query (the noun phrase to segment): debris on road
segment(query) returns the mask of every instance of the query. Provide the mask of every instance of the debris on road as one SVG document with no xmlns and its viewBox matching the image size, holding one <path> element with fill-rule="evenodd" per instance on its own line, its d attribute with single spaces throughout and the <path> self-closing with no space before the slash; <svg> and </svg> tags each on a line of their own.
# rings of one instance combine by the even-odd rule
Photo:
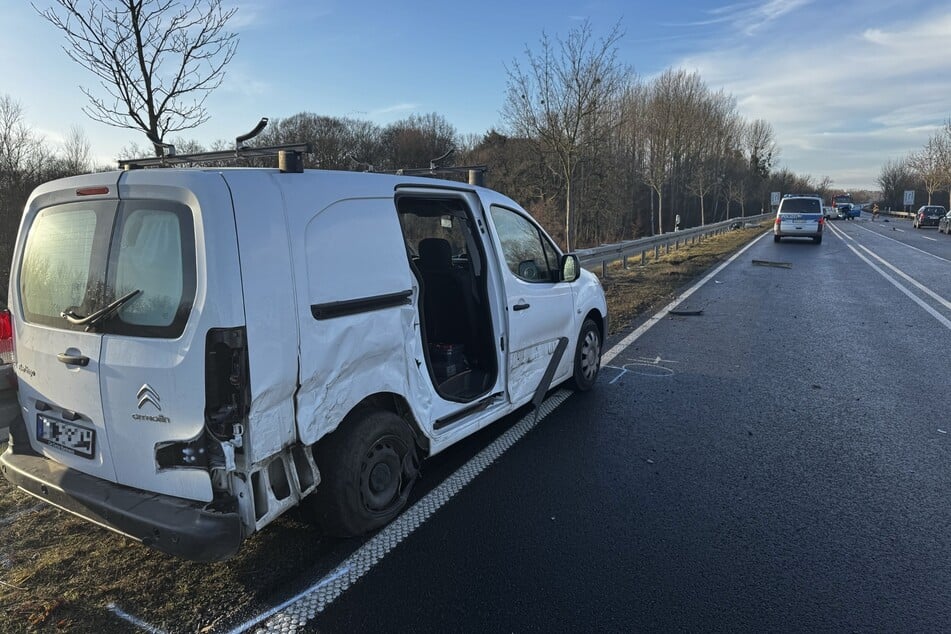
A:
<svg viewBox="0 0 951 634">
<path fill-rule="evenodd" d="M 786 262 L 780 262 L 774 261 L 753 259 L 752 262 L 753 265 L 762 266 L 782 268 L 791 268 L 793 264 Z"/>
<path fill-rule="evenodd" d="M 668 314 L 678 316 L 698 316 L 703 314 L 703 309 L 676 309 L 668 311 Z"/>
<path fill-rule="evenodd" d="M 949 432 L 945 431 L 947 430 L 937 429 L 938 432 L 943 434 L 947 434 Z"/>
</svg>

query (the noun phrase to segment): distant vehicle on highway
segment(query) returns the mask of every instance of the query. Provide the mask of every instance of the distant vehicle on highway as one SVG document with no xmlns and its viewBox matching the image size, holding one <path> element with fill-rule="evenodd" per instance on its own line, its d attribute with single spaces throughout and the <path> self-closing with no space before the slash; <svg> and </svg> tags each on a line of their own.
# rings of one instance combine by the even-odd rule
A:
<svg viewBox="0 0 951 634">
<path fill-rule="evenodd" d="M 836 217 L 840 219 L 850 219 L 861 216 L 861 208 L 855 205 L 851 193 L 846 193 L 835 195 L 832 200 L 833 206 L 836 211 Z"/>
<path fill-rule="evenodd" d="M 942 217 L 939 221 L 938 230 L 951 236 L 951 211 L 950 211 Z"/>
<path fill-rule="evenodd" d="M 790 195 L 783 198 L 778 209 L 774 225 L 774 242 L 780 242 L 783 237 L 809 237 L 817 244 L 821 244 L 823 227 L 825 220 L 822 207 L 822 199 L 815 195 Z"/>
<path fill-rule="evenodd" d="M 935 205 L 926 205 L 919 208 L 914 218 L 913 223 L 913 228 L 920 228 L 924 226 L 934 226 L 939 227 L 940 220 L 944 217 L 947 211 L 943 206 Z"/>
</svg>

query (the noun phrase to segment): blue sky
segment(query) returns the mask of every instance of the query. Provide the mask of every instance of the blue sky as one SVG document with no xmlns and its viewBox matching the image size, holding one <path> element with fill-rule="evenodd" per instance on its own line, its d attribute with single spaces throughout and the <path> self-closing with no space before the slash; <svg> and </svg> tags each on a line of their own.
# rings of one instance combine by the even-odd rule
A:
<svg viewBox="0 0 951 634">
<path fill-rule="evenodd" d="M 283 117 L 303 111 L 368 119 L 383 125 L 415 113 L 439 112 L 462 133 L 481 133 L 503 124 L 499 115 L 506 87 L 505 65 L 523 57 L 526 46 L 536 50 L 542 32 L 561 37 L 585 18 L 602 35 L 619 21 L 625 34 L 619 45 L 619 59 L 645 79 L 672 67 L 698 71 L 709 87 L 733 93 L 745 118 L 764 118 L 773 125 L 781 151 L 779 165 L 816 177 L 829 176 L 839 188 L 873 188 L 883 162 L 921 147 L 929 135 L 951 116 L 951 4 L 946 0 L 751 0 L 747 2 L 676 0 L 663 2 L 530 0 L 477 2 L 224 0 L 239 10 L 230 26 L 242 39 L 223 85 L 206 102 L 213 119 L 185 136 L 206 144 L 243 134 L 262 116 Z M 0 12 L 5 37 L 0 42 L 0 91 L 22 103 L 28 121 L 52 144 L 58 143 L 75 123 L 84 129 L 97 159 L 109 163 L 131 141 L 144 145 L 142 134 L 109 127 L 86 118 L 79 110 L 86 101 L 78 86 L 94 84 L 92 76 L 65 57 L 61 34 L 33 11 L 28 2 L 4 0 Z"/>
</svg>

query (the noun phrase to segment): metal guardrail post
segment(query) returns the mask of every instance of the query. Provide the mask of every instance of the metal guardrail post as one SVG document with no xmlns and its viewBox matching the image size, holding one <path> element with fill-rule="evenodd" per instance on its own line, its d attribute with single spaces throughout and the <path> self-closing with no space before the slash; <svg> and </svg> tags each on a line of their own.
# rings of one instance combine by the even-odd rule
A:
<svg viewBox="0 0 951 634">
<path fill-rule="evenodd" d="M 642 250 L 641 253 L 641 265 L 644 266 L 646 265 L 647 254 L 647 250 Z"/>
</svg>

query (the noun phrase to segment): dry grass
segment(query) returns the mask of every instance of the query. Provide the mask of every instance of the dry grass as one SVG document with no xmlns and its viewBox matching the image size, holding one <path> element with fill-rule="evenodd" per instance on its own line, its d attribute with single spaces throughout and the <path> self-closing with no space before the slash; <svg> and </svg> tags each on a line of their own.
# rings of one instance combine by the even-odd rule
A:
<svg viewBox="0 0 951 634">
<path fill-rule="evenodd" d="M 225 563 L 199 564 L 184 562 L 147 548 L 39 502 L 13 488 L 6 480 L 0 477 L 0 632 L 60 631 L 103 632 L 135 631 L 133 627 L 110 614 L 106 606 L 112 604 L 168 632 L 194 632 L 219 630 L 242 609 L 300 589 L 293 585 L 303 583 L 295 572 L 326 566 L 340 543 L 324 542 L 314 529 L 292 516 L 284 517 L 247 541 L 238 556 Z M 640 267 L 639 260 L 629 262 L 629 270 L 614 266 L 604 284 L 611 313 L 612 332 L 621 330 L 643 312 L 655 310 L 670 300 L 679 289 L 764 230 L 760 228 L 734 231 L 678 250 Z"/>
<path fill-rule="evenodd" d="M 698 243 L 685 246 L 664 255 L 663 249 L 659 258 L 655 261 L 651 251 L 645 266 L 640 265 L 640 256 L 628 259 L 628 268 L 624 269 L 619 263 L 609 269 L 607 278 L 602 281 L 607 298 L 610 317 L 610 335 L 623 330 L 641 314 L 658 310 L 676 296 L 679 290 L 757 236 L 763 233 L 764 227 L 740 229 L 715 236 Z"/>
</svg>

